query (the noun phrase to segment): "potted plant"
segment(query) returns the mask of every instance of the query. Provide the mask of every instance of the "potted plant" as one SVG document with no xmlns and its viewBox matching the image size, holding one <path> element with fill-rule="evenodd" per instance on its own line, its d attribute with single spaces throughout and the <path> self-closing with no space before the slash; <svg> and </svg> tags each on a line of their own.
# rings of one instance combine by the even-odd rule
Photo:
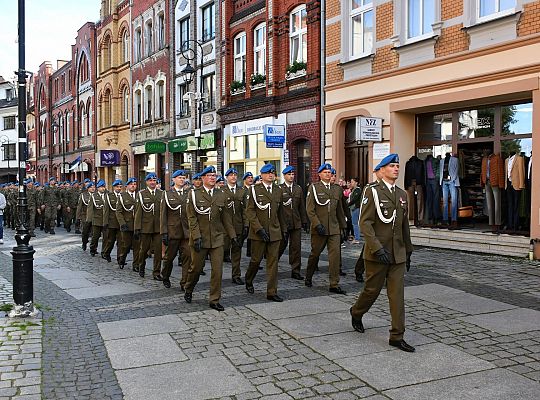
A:
<svg viewBox="0 0 540 400">
<path fill-rule="evenodd" d="M 266 80 L 266 76 L 259 73 L 255 73 L 251 75 L 250 80 L 250 85 L 251 89 L 255 89 L 259 88 L 264 87 Z"/>
<path fill-rule="evenodd" d="M 306 62 L 302 61 L 295 60 L 292 64 L 287 67 L 286 79 L 293 79 L 299 76 L 303 76 L 306 72 L 307 66 Z"/>
<path fill-rule="evenodd" d="M 238 80 L 233 80 L 230 85 L 230 90 L 231 94 L 233 94 L 240 93 L 245 91 L 245 82 L 237 81 Z"/>
</svg>

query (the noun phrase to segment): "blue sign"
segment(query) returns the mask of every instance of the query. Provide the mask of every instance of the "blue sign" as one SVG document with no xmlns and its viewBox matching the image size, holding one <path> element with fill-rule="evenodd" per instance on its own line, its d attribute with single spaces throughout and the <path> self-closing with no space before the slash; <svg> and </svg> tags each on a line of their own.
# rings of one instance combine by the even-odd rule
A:
<svg viewBox="0 0 540 400">
<path fill-rule="evenodd" d="M 264 125 L 264 134 L 266 146 L 268 148 L 283 148 L 285 141 L 285 126 L 281 125 Z"/>
</svg>

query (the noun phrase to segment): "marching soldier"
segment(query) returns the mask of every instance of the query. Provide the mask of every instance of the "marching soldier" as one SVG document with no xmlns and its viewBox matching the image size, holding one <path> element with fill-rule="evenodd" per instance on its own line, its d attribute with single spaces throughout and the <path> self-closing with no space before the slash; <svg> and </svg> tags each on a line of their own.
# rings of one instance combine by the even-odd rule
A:
<svg viewBox="0 0 540 400">
<path fill-rule="evenodd" d="M 244 174 L 242 179 L 243 183 L 242 192 L 243 196 L 244 208 L 247 208 L 248 200 L 249 196 L 250 188 L 253 184 L 254 177 L 252 173 L 248 171 Z M 251 257 L 251 241 L 249 238 L 249 219 L 248 222 L 248 231 L 241 241 L 247 239 L 246 244 L 246 257 Z"/>
<path fill-rule="evenodd" d="M 246 212 L 250 224 L 251 254 L 251 259 L 245 277 L 247 291 L 252 294 L 254 290 L 253 282 L 262 259 L 266 253 L 267 283 L 267 299 L 276 302 L 280 302 L 284 300 L 277 294 L 278 262 L 279 248 L 281 240 L 288 240 L 288 233 L 282 206 L 283 198 L 282 188 L 274 183 L 275 177 L 275 167 L 268 163 L 263 166 L 260 171 L 262 179 L 261 185 L 251 187 Z"/>
<path fill-rule="evenodd" d="M 194 189 L 199 189 L 202 187 L 203 183 L 201 178 L 200 173 L 197 173 L 193 175 L 192 180 L 192 184 Z"/>
<path fill-rule="evenodd" d="M 241 238 L 237 246 L 233 245 L 227 235 L 225 238 L 225 252 L 230 254 L 230 260 L 232 267 L 232 282 L 239 285 L 245 284 L 241 278 L 241 270 L 240 266 L 242 246 L 244 238 L 247 237 L 249 226 L 245 212 L 244 193 L 237 185 L 238 171 L 234 168 L 229 168 L 225 173 L 227 183 L 223 188 L 224 192 L 227 197 L 227 207 L 231 213 L 232 220 L 237 237 Z"/>
<path fill-rule="evenodd" d="M 58 190 L 56 186 L 56 178 L 50 176 L 49 181 L 49 185 L 44 188 L 43 193 L 41 209 L 45 219 L 44 228 L 46 233 L 55 234 L 54 228 L 56 221 L 57 213 L 61 206 L 60 202 L 61 202 L 60 196 Z"/>
<path fill-rule="evenodd" d="M 86 190 L 81 193 L 78 201 L 76 214 L 76 218 L 78 222 L 79 226 L 82 226 L 82 247 L 83 251 L 86 251 L 92 227 L 91 221 L 87 221 L 87 210 L 90 203 L 92 194 L 95 192 L 95 187 L 93 182 L 89 182 L 85 184 Z"/>
<path fill-rule="evenodd" d="M 120 228 L 116 213 L 119 203 L 119 198 L 122 192 L 123 184 L 120 179 L 116 179 L 112 184 L 113 191 L 106 194 L 105 197 L 104 224 L 104 229 L 106 233 L 102 248 L 101 257 L 111 263 L 111 253 L 116 242 L 118 247 L 120 246 Z M 119 263 L 118 254 L 118 250 L 117 253 L 117 260 Z"/>
<path fill-rule="evenodd" d="M 186 175 L 184 170 L 177 170 L 172 174 L 172 178 L 174 185 L 169 191 L 163 193 L 160 210 L 160 233 L 162 238 L 162 242 L 166 247 L 165 258 L 161 275 L 163 279 L 163 285 L 167 288 L 171 288 L 170 277 L 174 260 L 180 249 L 181 267 L 182 271 L 180 285 L 182 291 L 184 291 L 187 279 L 188 271 L 191 265 L 191 250 L 189 244 L 189 227 L 187 215 L 187 204 L 189 191 L 185 186 Z"/>
<path fill-rule="evenodd" d="M 331 184 L 331 172 L 332 168 L 329 163 L 325 163 L 320 166 L 318 170 L 320 181 L 312 184 L 308 190 L 306 204 L 306 211 L 311 223 L 311 251 L 308 261 L 305 282 L 306 287 L 312 287 L 312 278 L 317 266 L 320 254 L 325 247 L 328 249 L 330 292 L 338 294 L 347 294 L 339 285 L 340 244 L 346 228 L 346 223 L 342 203 L 343 194 L 340 188 Z"/>
<path fill-rule="evenodd" d="M 81 194 L 87 190 L 86 185 L 90 182 L 91 182 L 89 178 L 85 178 L 83 182 L 80 186 L 78 191 L 78 195 L 77 210 L 78 208 L 79 203 L 81 195 Z M 75 215 L 75 233 L 77 234 L 81 234 L 81 218 L 80 220 L 79 215 L 76 210 Z M 84 219 L 82 222 L 84 223 Z"/>
<path fill-rule="evenodd" d="M 157 176 L 153 172 L 146 175 L 145 181 L 148 188 L 139 191 L 135 208 L 134 231 L 134 239 L 140 240 L 140 245 L 137 258 L 137 266 L 139 270 L 139 275 L 144 278 L 146 260 L 149 250 L 153 250 L 153 280 L 163 281 L 160 274 L 161 266 L 162 252 L 160 232 L 160 204 L 162 196 L 162 191 L 157 188 Z"/>
<path fill-rule="evenodd" d="M 94 257 L 97 253 L 98 242 L 104 231 L 104 215 L 105 199 L 106 185 L 104 180 L 100 179 L 96 185 L 97 192 L 91 193 L 90 200 L 87 209 L 87 222 L 91 224 L 92 233 L 90 245 L 90 255 Z M 103 242 L 102 244 L 102 251 L 103 249 Z"/>
<path fill-rule="evenodd" d="M 288 244 L 289 246 L 289 263 L 291 266 L 291 278 L 299 280 L 305 280 L 301 273 L 301 228 L 308 233 L 308 221 L 305 206 L 304 196 L 302 188 L 294 182 L 295 175 L 293 166 L 288 166 L 282 171 L 285 182 L 280 185 L 283 192 L 283 210 L 287 227 L 289 241 L 283 240 L 280 245 L 279 253 L 280 259 L 283 254 Z"/>
<path fill-rule="evenodd" d="M 390 154 L 381 161 L 374 170 L 380 170 L 381 179 L 366 191 L 362 201 L 363 206 L 360 218 L 360 228 L 365 238 L 364 258 L 366 273 L 366 280 L 364 288 L 357 301 L 350 310 L 353 328 L 363 334 L 364 330 L 362 318 L 376 300 L 386 280 L 392 323 L 390 334 L 389 345 L 407 352 L 414 352 L 415 348 L 406 343 L 403 337 L 405 331 L 404 278 L 405 269 L 410 270 L 410 259 L 413 249 L 410 237 L 408 217 L 407 193 L 396 185 L 396 181 L 399 175 L 399 158 L 397 154 Z"/>
<path fill-rule="evenodd" d="M 27 223 L 29 233 L 30 237 L 35 237 L 35 222 L 36 218 L 37 206 L 38 197 L 36 189 L 34 187 L 34 183 L 30 178 L 27 182 L 27 190 L 28 212 L 29 217 Z"/>
<path fill-rule="evenodd" d="M 40 230 L 44 230 L 44 216 L 40 206 L 43 202 L 42 203 L 43 197 L 43 191 L 44 187 L 38 182 L 35 182 L 34 186 L 36 191 L 36 212 L 37 210 L 35 225 L 37 227 L 39 226 Z"/>
<path fill-rule="evenodd" d="M 78 186 L 76 180 L 71 186 L 67 186 L 64 190 L 63 197 L 63 202 L 62 206 L 63 212 L 63 221 L 64 227 L 67 232 L 71 232 L 71 226 L 75 218 L 76 210 L 78 204 L 79 192 Z"/>
<path fill-rule="evenodd" d="M 137 178 L 131 177 L 126 182 L 126 191 L 122 192 L 118 198 L 118 202 L 116 208 L 116 216 L 120 227 L 121 235 L 121 239 L 118 248 L 118 253 L 117 258 L 120 269 L 123 269 L 126 264 L 126 259 L 130 249 L 133 250 L 133 262 L 132 267 L 133 271 L 137 272 L 139 271 L 137 262 L 138 252 L 140 245 L 139 240 L 134 238 L 134 221 L 136 200 Z"/>
<path fill-rule="evenodd" d="M 221 294 L 224 236 L 228 234 L 233 244 L 238 246 L 238 239 L 232 223 L 231 215 L 227 209 L 226 196 L 223 192 L 215 187 L 216 181 L 216 169 L 212 166 L 208 166 L 200 173 L 203 183 L 200 189 L 194 189 L 190 191 L 187 206 L 188 218 L 190 233 L 190 244 L 192 248 L 191 256 L 192 262 L 188 274 L 184 297 L 187 303 L 191 303 L 193 290 L 198 282 L 200 273 L 204 267 L 206 256 L 210 254 L 211 268 L 209 307 L 222 312 L 224 308 L 219 302 Z"/>
</svg>

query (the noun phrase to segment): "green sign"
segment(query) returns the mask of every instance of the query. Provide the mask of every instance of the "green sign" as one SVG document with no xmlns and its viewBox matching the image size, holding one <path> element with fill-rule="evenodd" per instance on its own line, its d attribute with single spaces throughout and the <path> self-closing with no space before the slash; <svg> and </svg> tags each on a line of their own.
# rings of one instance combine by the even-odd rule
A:
<svg viewBox="0 0 540 400">
<path fill-rule="evenodd" d="M 156 141 L 150 141 L 145 143 L 145 153 L 165 153 L 166 151 L 166 144 L 162 142 Z"/>
<path fill-rule="evenodd" d="M 211 133 L 206 133 L 201 135 L 200 140 L 200 149 L 208 150 L 210 149 L 214 149 L 216 145 L 215 142 L 215 133 L 213 132 L 209 132 Z"/>
<path fill-rule="evenodd" d="M 168 147 L 169 151 L 173 153 L 178 152 L 183 152 L 187 151 L 188 143 L 186 138 L 181 138 L 179 139 L 173 140 L 168 143 Z"/>
</svg>

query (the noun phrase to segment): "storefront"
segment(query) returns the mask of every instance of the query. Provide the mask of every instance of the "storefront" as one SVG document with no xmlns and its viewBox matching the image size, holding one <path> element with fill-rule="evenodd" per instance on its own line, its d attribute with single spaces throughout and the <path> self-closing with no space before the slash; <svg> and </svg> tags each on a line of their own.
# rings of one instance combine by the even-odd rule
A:
<svg viewBox="0 0 540 400">
<path fill-rule="evenodd" d="M 201 133 L 200 137 L 190 136 L 181 137 L 168 142 L 168 149 L 171 154 L 172 166 L 171 171 L 179 169 L 183 169 L 192 173 L 195 159 L 198 157 L 200 161 L 201 169 L 209 165 L 218 166 L 218 150 L 216 145 L 218 132 L 212 132 Z"/>
<path fill-rule="evenodd" d="M 98 174 L 101 179 L 104 179 L 109 187 L 115 179 L 120 179 L 125 182 L 128 178 L 127 164 L 121 166 L 121 158 L 119 150 L 109 149 L 107 150 L 99 150 L 96 154 L 96 165 L 98 169 Z"/>
<path fill-rule="evenodd" d="M 165 182 L 165 169 L 166 165 L 165 154 L 167 150 L 167 146 L 165 142 L 157 141 L 148 141 L 143 145 L 133 146 L 132 150 L 134 155 L 134 163 L 136 175 L 140 182 L 144 183 L 146 175 L 149 173 L 155 173 L 162 182 Z M 143 189 L 144 184 L 140 185 Z"/>
</svg>

